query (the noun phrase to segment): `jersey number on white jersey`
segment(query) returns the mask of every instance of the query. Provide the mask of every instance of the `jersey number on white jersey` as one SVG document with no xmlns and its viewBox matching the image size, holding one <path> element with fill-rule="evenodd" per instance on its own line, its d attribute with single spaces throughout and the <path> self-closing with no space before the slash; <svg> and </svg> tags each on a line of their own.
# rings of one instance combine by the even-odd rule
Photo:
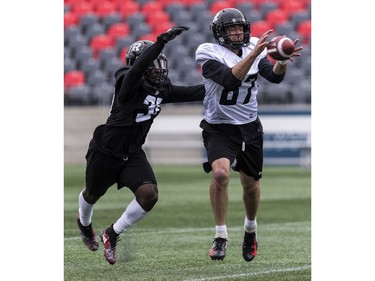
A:
<svg viewBox="0 0 375 281">
<path fill-rule="evenodd" d="M 243 81 L 244 87 L 233 89 L 235 90 L 230 91 L 223 89 L 220 99 L 219 103 L 222 105 L 234 105 L 238 102 L 237 101 L 240 91 L 241 90 L 245 91 L 245 88 L 246 86 L 247 90 L 247 93 L 242 103 L 245 104 L 249 103 L 251 96 L 253 87 L 255 86 L 255 82 L 257 79 L 257 74 L 253 74 L 255 75 L 249 75 L 245 81 L 244 82 Z"/>
</svg>

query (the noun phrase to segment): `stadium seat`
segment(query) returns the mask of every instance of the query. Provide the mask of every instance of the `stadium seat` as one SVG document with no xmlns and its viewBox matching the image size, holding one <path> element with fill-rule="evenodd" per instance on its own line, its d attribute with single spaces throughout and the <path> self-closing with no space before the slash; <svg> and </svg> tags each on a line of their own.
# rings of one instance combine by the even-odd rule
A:
<svg viewBox="0 0 375 281">
<path fill-rule="evenodd" d="M 183 5 L 187 6 L 191 6 L 199 4 L 202 4 L 206 1 L 200 0 L 180 0 L 179 2 L 183 3 Z"/>
<path fill-rule="evenodd" d="M 153 30 L 157 25 L 162 24 L 168 22 L 169 22 L 170 19 L 169 14 L 163 11 L 156 11 L 153 13 L 146 14 L 146 22 Z"/>
<path fill-rule="evenodd" d="M 95 87 L 107 81 L 107 75 L 103 70 L 99 69 L 90 73 L 90 75 L 86 77 L 86 85 L 90 86 L 91 87 Z"/>
<path fill-rule="evenodd" d="M 77 16 L 79 18 L 84 15 L 87 14 L 94 12 L 94 8 L 92 4 L 89 2 L 84 1 L 80 1 L 76 3 L 72 6 L 72 8 L 71 12 L 75 13 Z"/>
<path fill-rule="evenodd" d="M 258 13 L 258 10 L 255 10 L 253 4 L 249 2 L 243 2 L 239 3 L 236 3 L 235 9 L 236 8 L 242 12 L 248 20 L 251 20 L 250 15 L 250 13 L 253 11 L 257 11 Z"/>
<path fill-rule="evenodd" d="M 90 90 L 88 86 L 81 84 L 83 85 L 74 86 L 68 89 L 66 89 L 65 94 L 65 102 L 69 105 L 89 105 L 90 101 L 90 95 L 89 97 Z"/>
<path fill-rule="evenodd" d="M 132 34 L 137 41 L 138 39 L 138 38 L 146 34 L 148 34 L 152 32 L 152 30 L 150 26 L 146 23 L 143 22 L 138 25 L 134 26 L 132 30 Z"/>
<path fill-rule="evenodd" d="M 78 18 L 76 14 L 71 12 L 65 12 L 64 15 L 64 28 L 77 25 L 78 21 Z"/>
<path fill-rule="evenodd" d="M 252 10 L 247 14 L 246 15 L 246 19 L 250 21 L 251 25 L 250 29 L 252 29 L 252 24 L 253 22 L 262 21 L 264 20 L 261 15 L 259 11 L 257 10 Z"/>
<path fill-rule="evenodd" d="M 172 3 L 165 5 L 164 10 L 169 13 L 170 16 L 172 16 L 177 13 L 183 11 L 185 11 L 185 6 L 181 4 L 183 3 L 177 2 L 173 3 Z M 194 11 L 192 11 L 192 14 L 194 14 Z"/>
<path fill-rule="evenodd" d="M 79 69 L 84 72 L 87 77 L 91 75 L 92 75 L 93 72 L 100 69 L 100 65 L 98 60 L 97 60 L 92 57 L 91 57 L 86 60 L 82 60 L 80 64 L 80 68 Z"/>
<path fill-rule="evenodd" d="M 212 16 L 213 16 L 220 11 L 225 8 L 230 8 L 232 7 L 230 2 L 229 1 L 221 0 L 223 1 L 218 1 L 211 3 L 209 10 L 210 11 Z"/>
<path fill-rule="evenodd" d="M 144 34 L 140 36 L 139 36 L 137 40 L 149 40 L 155 42 L 157 38 L 157 36 L 160 34 L 149 33 L 148 34 Z"/>
<path fill-rule="evenodd" d="M 110 26 L 107 31 L 107 35 L 110 37 L 113 42 L 117 42 L 117 38 L 125 37 L 126 36 L 131 32 L 130 29 L 129 25 L 125 23 L 117 23 Z"/>
<path fill-rule="evenodd" d="M 288 16 L 283 10 L 279 9 L 269 11 L 266 15 L 266 20 L 271 26 L 271 28 L 275 29 L 277 26 L 278 25 L 288 22 Z"/>
<path fill-rule="evenodd" d="M 110 104 L 113 96 L 113 84 L 107 83 L 106 82 L 92 88 L 90 97 L 92 102 L 95 104 L 100 105 L 106 105 Z"/>
<path fill-rule="evenodd" d="M 297 32 L 300 34 L 303 39 L 302 43 L 303 42 L 305 44 L 310 44 L 311 30 L 311 20 L 307 20 L 300 22 L 297 27 Z"/>
<path fill-rule="evenodd" d="M 266 15 L 271 11 L 275 10 L 279 8 L 279 5 L 277 3 L 273 2 L 263 2 L 265 3 L 260 3 L 258 11 L 259 11 L 262 18 L 266 18 Z"/>
<path fill-rule="evenodd" d="M 73 53 L 87 45 L 87 38 L 83 35 L 79 33 L 79 34 L 74 35 L 74 34 L 69 36 L 69 38 L 67 38 L 67 42 L 66 46 L 70 48 L 72 48 L 71 49 Z"/>
<path fill-rule="evenodd" d="M 114 74 L 116 70 L 125 65 L 124 61 L 122 60 L 118 57 L 114 57 L 112 58 L 107 60 L 103 62 L 103 66 L 102 69 L 106 76 L 107 81 L 112 82 L 112 84 L 115 80 L 114 79 Z"/>
<path fill-rule="evenodd" d="M 65 57 L 64 60 L 64 73 L 69 72 L 76 70 L 76 64 L 75 60 L 72 59 L 68 57 Z"/>
<path fill-rule="evenodd" d="M 112 48 L 114 47 L 114 43 L 108 35 L 104 34 L 100 34 L 95 36 L 91 39 L 90 46 L 92 49 L 94 53 L 94 57 L 96 58 L 101 50 L 105 49 L 106 48 Z"/>
<path fill-rule="evenodd" d="M 251 25 L 251 36 L 259 37 L 263 34 L 268 30 L 272 28 L 271 24 L 265 21 L 256 21 L 258 22 L 253 22 Z"/>
<path fill-rule="evenodd" d="M 104 65 L 106 62 L 107 61 L 111 60 L 112 58 L 117 57 L 117 50 L 114 48 L 108 48 L 104 49 L 99 52 L 98 59 L 100 63 L 100 64 Z"/>
<path fill-rule="evenodd" d="M 260 87 L 261 95 L 263 95 L 265 100 L 268 104 L 285 104 L 290 103 L 292 99 L 291 86 L 286 83 L 279 83 L 281 84 L 270 85 L 264 86 L 266 85 L 261 85 Z"/>
<path fill-rule="evenodd" d="M 145 17 L 141 12 L 137 12 L 133 14 L 128 16 L 126 21 L 133 30 L 137 25 L 138 25 L 144 22 L 145 21 Z"/>
<path fill-rule="evenodd" d="M 282 1 L 280 5 L 280 8 L 289 16 L 297 12 L 303 11 L 307 10 L 305 8 L 305 4 L 303 0 L 289 0 L 287 1 Z"/>
<path fill-rule="evenodd" d="M 110 1 L 101 1 L 101 2 L 96 4 L 95 7 L 95 12 L 98 16 L 102 18 L 103 17 L 111 14 L 116 12 L 116 5 Z"/>
<path fill-rule="evenodd" d="M 127 46 L 125 46 L 120 50 L 119 55 L 120 60 L 125 63 L 126 61 L 126 54 L 128 49 L 130 45 L 130 44 Z"/>
<path fill-rule="evenodd" d="M 84 72 L 78 70 L 75 70 L 67 72 L 64 75 L 64 87 L 68 87 L 67 88 L 75 86 L 83 85 L 85 82 L 85 76 Z"/>
<path fill-rule="evenodd" d="M 140 12 L 140 5 L 136 2 L 131 1 L 127 1 L 120 4 L 119 5 L 117 10 L 118 12 L 122 17 L 122 18 L 126 20 L 127 17 L 134 14 L 135 13 Z"/>
<path fill-rule="evenodd" d="M 164 23 L 157 24 L 153 26 L 153 33 L 158 34 L 164 33 L 165 32 L 174 26 L 175 25 L 171 22 L 167 21 L 168 22 L 162 22 Z"/>
<path fill-rule="evenodd" d="M 117 52 L 119 56 L 121 59 L 126 58 L 122 56 L 123 49 L 126 48 L 126 49 L 132 44 L 136 41 L 137 41 L 136 38 L 133 37 L 133 35 L 129 35 L 131 36 L 121 37 L 116 40 L 116 46 Z"/>
<path fill-rule="evenodd" d="M 97 35 L 104 34 L 105 32 L 105 30 L 102 24 L 100 23 L 95 23 L 91 25 L 90 25 L 85 29 L 83 34 L 88 38 L 89 41 L 92 37 L 93 37 Z"/>
<path fill-rule="evenodd" d="M 84 61 L 88 60 L 88 59 L 93 57 L 93 52 L 91 48 L 85 44 L 85 45 L 82 46 L 74 49 L 74 52 L 72 52 L 72 58 L 77 61 L 77 63 L 81 64 Z"/>
<path fill-rule="evenodd" d="M 275 34 L 280 35 L 284 35 L 290 38 L 292 37 L 289 35 L 295 32 L 295 29 L 293 25 L 290 21 L 288 21 L 282 24 L 277 25 L 275 29 Z"/>
<path fill-rule="evenodd" d="M 122 22 L 123 22 L 122 17 L 119 12 L 115 12 L 108 15 L 103 16 L 102 19 L 102 24 L 105 30 L 109 30 L 108 29 L 111 25 L 116 24 Z"/>
<path fill-rule="evenodd" d="M 289 17 L 289 21 L 292 25 L 293 23 L 294 28 L 297 29 L 297 26 L 303 21 L 309 20 L 310 18 L 310 16 L 307 11 L 298 11 L 300 12 L 296 12 Z"/>
<path fill-rule="evenodd" d="M 99 22 L 98 16 L 94 13 L 90 13 L 85 15 L 84 15 L 80 17 L 80 19 L 79 23 L 81 27 L 82 32 L 85 33 L 86 30 L 91 26 Z"/>
<path fill-rule="evenodd" d="M 141 8 L 141 12 L 146 16 L 146 18 L 151 14 L 153 14 L 159 12 L 159 11 L 162 12 L 164 11 L 164 8 L 162 4 L 157 1 L 146 2 Z"/>
</svg>

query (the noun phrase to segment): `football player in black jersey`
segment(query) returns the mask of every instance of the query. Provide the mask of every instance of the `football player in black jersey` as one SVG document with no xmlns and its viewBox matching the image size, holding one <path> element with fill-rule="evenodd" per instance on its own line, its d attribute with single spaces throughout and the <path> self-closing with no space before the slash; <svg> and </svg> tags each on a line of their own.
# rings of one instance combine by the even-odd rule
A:
<svg viewBox="0 0 375 281">
<path fill-rule="evenodd" d="M 92 225 L 92 220 L 94 205 L 106 192 L 113 184 L 117 184 L 117 188 L 127 187 L 134 193 L 135 197 L 130 203 L 117 221 L 101 232 L 100 237 L 104 247 L 104 257 L 111 264 L 116 263 L 116 243 L 120 234 L 144 217 L 154 206 L 158 199 L 157 181 L 152 168 L 142 148 L 154 119 L 160 112 L 160 105 L 164 103 L 198 101 L 203 100 L 205 93 L 204 84 L 192 86 L 177 86 L 172 84 L 168 77 L 167 57 L 162 53 L 165 44 L 189 28 L 182 26 L 176 26 L 165 33 L 159 35 L 155 43 L 147 40 L 137 41 L 130 46 L 126 55 L 126 66 L 119 68 L 115 74 L 116 79 L 113 99 L 109 116 L 105 124 L 99 125 L 95 130 L 87 152 L 86 181 L 85 189 L 79 194 L 79 213 L 77 217 L 77 221 L 84 244 L 92 251 L 96 251 L 99 247 Z"/>
</svg>

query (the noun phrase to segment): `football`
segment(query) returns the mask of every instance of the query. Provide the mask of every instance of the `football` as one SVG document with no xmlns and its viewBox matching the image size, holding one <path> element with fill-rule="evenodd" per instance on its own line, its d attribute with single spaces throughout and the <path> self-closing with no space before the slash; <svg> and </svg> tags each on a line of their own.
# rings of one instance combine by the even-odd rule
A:
<svg viewBox="0 0 375 281">
<path fill-rule="evenodd" d="M 294 43 L 291 39 L 285 36 L 277 36 L 273 38 L 267 43 L 267 53 L 274 59 L 280 61 L 288 60 L 291 56 L 293 53 L 295 48 Z"/>
</svg>

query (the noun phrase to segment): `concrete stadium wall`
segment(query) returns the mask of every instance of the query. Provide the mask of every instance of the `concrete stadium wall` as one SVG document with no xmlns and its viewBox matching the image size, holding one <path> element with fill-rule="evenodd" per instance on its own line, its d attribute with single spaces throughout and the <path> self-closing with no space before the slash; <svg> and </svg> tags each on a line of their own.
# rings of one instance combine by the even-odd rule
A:
<svg viewBox="0 0 375 281">
<path fill-rule="evenodd" d="M 166 105 L 160 114 L 154 121 L 144 147 L 151 163 L 156 164 L 200 164 L 206 160 L 199 125 L 202 118 L 202 106 L 173 106 Z M 265 114 L 261 116 L 265 134 L 265 165 L 293 165 L 310 166 L 310 152 L 311 146 L 310 139 L 311 119 L 309 114 L 291 114 Z M 86 151 L 93 132 L 96 126 L 105 122 L 108 115 L 109 107 L 65 107 L 64 116 L 64 163 L 84 163 Z"/>
</svg>

